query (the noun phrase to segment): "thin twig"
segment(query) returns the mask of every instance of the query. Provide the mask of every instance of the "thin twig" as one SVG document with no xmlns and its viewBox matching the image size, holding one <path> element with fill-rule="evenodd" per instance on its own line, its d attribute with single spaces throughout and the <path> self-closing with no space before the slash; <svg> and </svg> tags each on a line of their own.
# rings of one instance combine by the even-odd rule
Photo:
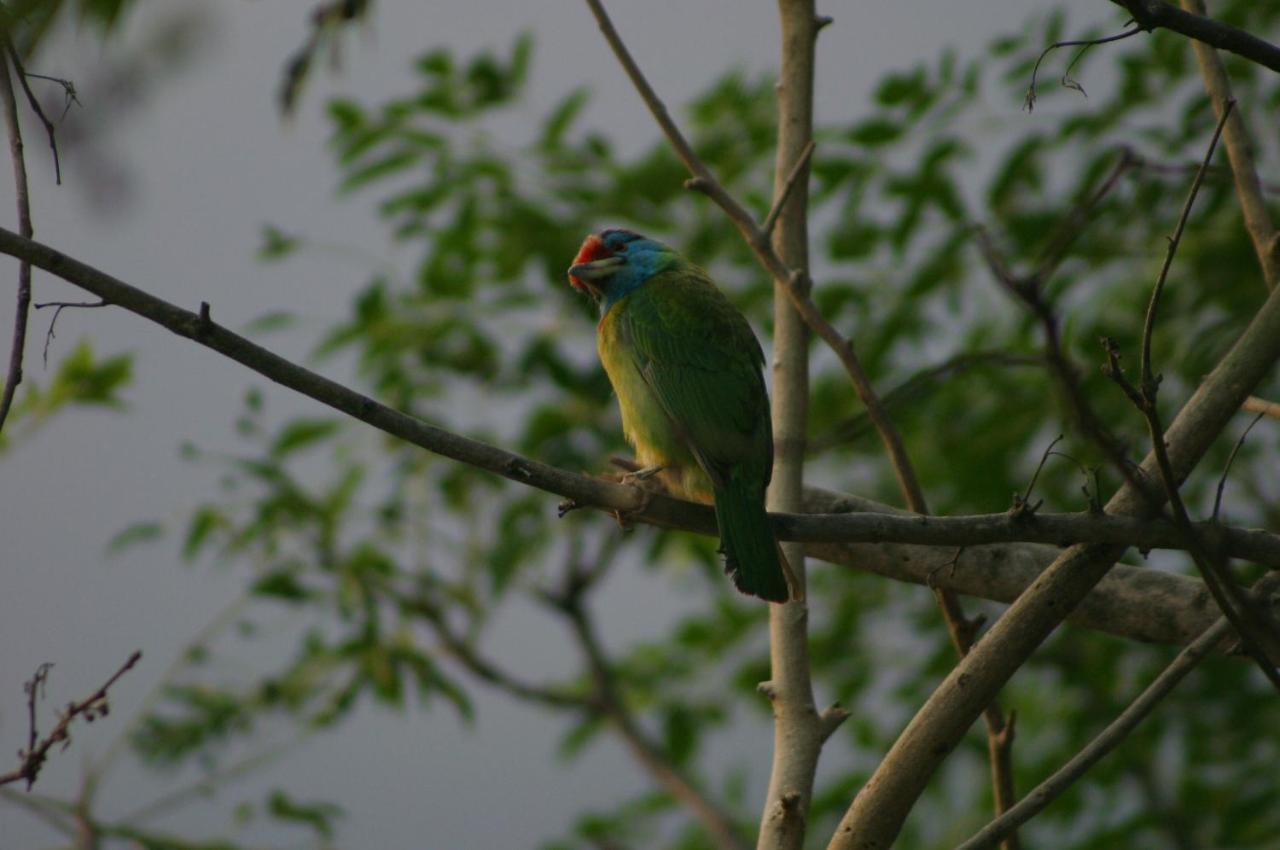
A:
<svg viewBox="0 0 1280 850">
<path fill-rule="evenodd" d="M 1039 68 L 1048 54 L 1059 48 L 1078 46 L 1083 48 L 1069 63 L 1061 78 L 1064 87 L 1076 89 L 1085 95 L 1083 88 L 1073 81 L 1068 82 L 1068 73 L 1090 47 L 1126 39 L 1142 31 L 1142 27 L 1134 26 L 1133 28 L 1114 35 L 1094 39 L 1074 40 L 1066 40 L 1055 42 L 1044 49 L 1033 66 L 1030 83 L 1024 101 L 1024 107 L 1029 112 L 1033 110 L 1036 97 L 1036 81 Z"/>
<path fill-rule="evenodd" d="M 56 336 L 55 329 L 57 321 L 63 309 L 70 308 L 98 308 L 108 306 L 108 302 L 100 300 L 96 302 L 40 302 L 33 305 L 34 309 L 38 310 L 50 307 L 56 308 L 48 327 L 45 338 L 42 352 L 43 364 L 47 367 L 50 344 Z"/>
<path fill-rule="evenodd" d="M 14 91 L 6 57 L 0 54 L 0 95 L 9 142 L 14 177 L 19 233 L 29 240 L 33 235 L 23 144 Z M 3 392 L 0 396 L 0 429 L 2 429 L 10 411 L 17 388 L 23 378 L 23 362 L 32 288 L 32 271 L 30 262 L 20 261 L 19 266 L 13 338 Z"/>
<path fill-rule="evenodd" d="M 1020 802 L 959 846 L 956 850 L 980 850 L 991 847 L 1005 835 L 1041 812 L 1094 765 L 1124 741 L 1197 664 L 1212 652 L 1231 632 L 1231 622 L 1223 616 L 1182 651 L 1133 702 L 1100 733 L 1065 764 L 1023 798 Z M 1280 576 L 1272 575 L 1259 582 L 1253 594 L 1254 598 L 1263 599 L 1280 583 Z"/>
<path fill-rule="evenodd" d="M 1056 445 L 1064 439 L 1064 435 L 1058 434 L 1045 449 L 1039 462 L 1024 493 L 1020 496 L 1015 495 L 1015 502 L 1014 507 L 1020 518 L 1036 511 L 1040 505 L 1031 506 L 1030 501 L 1032 493 L 1040 475 L 1050 456 L 1057 454 L 1053 450 Z"/>
<path fill-rule="evenodd" d="M 1205 171 L 1212 158 L 1225 125 L 1235 105 L 1235 100 L 1229 100 L 1225 104 L 1201 165 L 1194 178 L 1173 234 L 1169 240 L 1165 258 L 1151 295 L 1145 317 L 1142 336 L 1141 385 L 1143 393 L 1154 396 L 1157 383 L 1152 371 L 1151 360 L 1151 340 L 1161 298 L 1168 274 L 1184 233 L 1194 203 L 1204 179 Z"/>
<path fill-rule="evenodd" d="M 776 223 L 795 187 L 803 175 L 807 176 L 807 169 L 815 148 L 815 142 L 811 139 L 803 149 L 800 156 L 795 162 L 784 183 L 781 191 L 774 200 L 773 205 L 759 228 L 767 237 L 771 237 Z"/>
<path fill-rule="evenodd" d="M 1213 510 L 1211 518 L 1212 522 L 1219 522 L 1220 512 L 1225 487 L 1230 470 L 1250 431 L 1264 416 L 1266 412 L 1259 412 L 1244 430 L 1234 445 L 1229 455 L 1217 485 Z"/>
<path fill-rule="evenodd" d="M 52 81 L 62 85 L 66 94 L 66 105 L 64 109 L 64 115 L 73 103 L 78 103 L 74 85 L 68 80 L 27 72 L 15 47 L 11 42 L 6 42 L 5 46 L 31 109 L 44 126 L 51 150 L 55 171 L 55 184 L 61 186 L 61 174 L 60 159 L 56 136 L 56 128 L 47 116 L 38 98 L 29 85 L 28 77 Z"/>
<path fill-rule="evenodd" d="M 42 665 L 27 686 L 30 726 L 28 747 L 18 754 L 23 763 L 15 770 L 0 775 L 0 786 L 22 780 L 26 782 L 28 790 L 32 787 L 48 757 L 49 751 L 55 744 L 62 743 L 64 748 L 70 744 L 69 726 L 77 718 L 83 716 L 88 722 L 108 713 L 107 693 L 110 687 L 141 659 L 141 651 L 135 651 L 117 671 L 99 688 L 84 700 L 69 703 L 51 732 L 37 740 L 35 713 L 36 691 L 42 690 L 50 665 Z"/>
</svg>

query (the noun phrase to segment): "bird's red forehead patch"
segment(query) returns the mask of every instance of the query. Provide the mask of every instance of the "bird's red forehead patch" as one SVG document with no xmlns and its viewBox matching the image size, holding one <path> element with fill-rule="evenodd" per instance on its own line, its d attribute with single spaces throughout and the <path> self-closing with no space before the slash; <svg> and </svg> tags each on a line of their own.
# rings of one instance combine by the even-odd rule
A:
<svg viewBox="0 0 1280 850">
<path fill-rule="evenodd" d="M 573 262 L 577 264 L 589 262 L 609 256 L 610 252 L 606 247 L 602 239 L 595 233 L 586 238 Z"/>
<path fill-rule="evenodd" d="M 585 239 L 573 261 L 574 265 L 591 262 L 612 255 L 598 235 L 592 234 Z M 583 291 L 590 291 L 588 284 L 571 274 L 569 280 L 572 286 Z"/>
</svg>

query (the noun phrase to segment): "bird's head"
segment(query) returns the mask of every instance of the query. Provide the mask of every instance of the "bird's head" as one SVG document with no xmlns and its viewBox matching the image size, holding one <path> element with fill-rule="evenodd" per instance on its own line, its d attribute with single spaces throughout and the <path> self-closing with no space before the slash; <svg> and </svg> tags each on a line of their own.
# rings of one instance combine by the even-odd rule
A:
<svg viewBox="0 0 1280 850">
<path fill-rule="evenodd" d="M 628 230 L 618 229 L 607 229 L 586 238 L 568 271 L 569 281 L 575 288 L 589 293 L 606 308 L 678 260 L 678 255 L 669 247 Z"/>
</svg>

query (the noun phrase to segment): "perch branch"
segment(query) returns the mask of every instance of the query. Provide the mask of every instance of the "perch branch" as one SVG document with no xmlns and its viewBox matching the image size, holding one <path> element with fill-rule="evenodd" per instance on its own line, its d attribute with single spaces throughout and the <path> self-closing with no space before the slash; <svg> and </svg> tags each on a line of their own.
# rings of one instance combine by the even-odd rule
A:
<svg viewBox="0 0 1280 850">
<path fill-rule="evenodd" d="M 225 356 L 267 378 L 367 424 L 427 450 L 585 505 L 609 511 L 640 511 L 636 517 L 652 524 L 713 535 L 716 521 L 710 507 L 658 495 L 641 495 L 636 488 L 563 470 L 433 426 L 399 412 L 287 360 L 214 323 L 112 277 L 51 248 L 0 228 L 0 253 L 30 260 L 34 265 L 101 298 Z M 1025 540 L 1052 543 L 1086 542 L 1145 548 L 1177 547 L 1175 530 L 1165 521 L 1115 516 L 1037 514 L 1031 521 L 1012 523 L 1006 513 L 979 519 L 926 517 L 897 513 L 890 507 L 848 497 L 827 496 L 811 500 L 808 509 L 839 516 L 819 517 L 808 515 L 774 516 L 782 538 L 854 545 L 860 539 L 873 545 L 857 547 L 858 556 L 874 561 L 884 560 L 874 552 L 894 539 L 923 546 L 974 546 L 984 543 Z M 1280 539 L 1265 532 L 1224 527 L 1219 530 L 1227 555 L 1275 565 L 1280 551 Z M 998 595 L 988 595 L 971 582 L 966 593 L 1006 600 L 1012 584 L 1002 584 Z M 1146 633 L 1145 640 L 1189 640 L 1159 630 Z M 836 561 L 849 559 L 831 544 L 825 550 Z M 1211 528 L 1198 529 L 1206 540 L 1213 540 Z M 1051 558 L 1037 553 L 1036 563 L 1046 564 Z M 1265 308 L 1261 326 L 1268 327 L 1269 308 Z M 906 572 L 898 574 L 905 580 L 919 580 Z M 1014 557 L 1000 553 L 992 563 Z M 994 572 L 985 574 L 993 581 L 1000 577 Z"/>
</svg>

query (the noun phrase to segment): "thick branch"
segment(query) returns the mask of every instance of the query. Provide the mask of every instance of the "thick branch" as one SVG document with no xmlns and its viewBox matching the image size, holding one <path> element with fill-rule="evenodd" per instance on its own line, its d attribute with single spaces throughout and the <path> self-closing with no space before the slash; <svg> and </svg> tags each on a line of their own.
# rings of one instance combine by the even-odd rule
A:
<svg viewBox="0 0 1280 850">
<path fill-rule="evenodd" d="M 757 850 L 799 850 L 803 847 L 818 760 L 829 731 L 815 707 L 808 642 L 808 604 L 803 598 L 806 580 L 803 546 L 785 545 L 782 551 L 798 584 L 799 599 L 783 605 L 770 605 L 769 620 L 771 674 L 762 691 L 768 695 L 774 714 L 774 748 L 768 790 L 762 807 Z M 778 86 L 778 127 L 772 207 L 763 228 L 756 228 L 755 239 L 794 269 L 808 269 L 808 206 L 809 159 L 813 149 L 813 97 L 816 26 L 814 0 L 778 0 L 781 51 Z M 774 310 L 772 422 L 776 453 L 767 504 L 771 510 L 796 511 L 801 510 L 809 400 L 809 329 L 788 296 L 793 288 L 807 299 L 808 278 L 778 280 L 775 275 Z"/>
<path fill-rule="evenodd" d="M 1126 9 L 1137 23 L 1145 30 L 1165 28 L 1207 45 L 1228 51 L 1280 73 L 1280 48 L 1248 32 L 1204 16 L 1203 5 L 1193 14 L 1161 0 L 1111 0 L 1116 4 Z"/>
</svg>

